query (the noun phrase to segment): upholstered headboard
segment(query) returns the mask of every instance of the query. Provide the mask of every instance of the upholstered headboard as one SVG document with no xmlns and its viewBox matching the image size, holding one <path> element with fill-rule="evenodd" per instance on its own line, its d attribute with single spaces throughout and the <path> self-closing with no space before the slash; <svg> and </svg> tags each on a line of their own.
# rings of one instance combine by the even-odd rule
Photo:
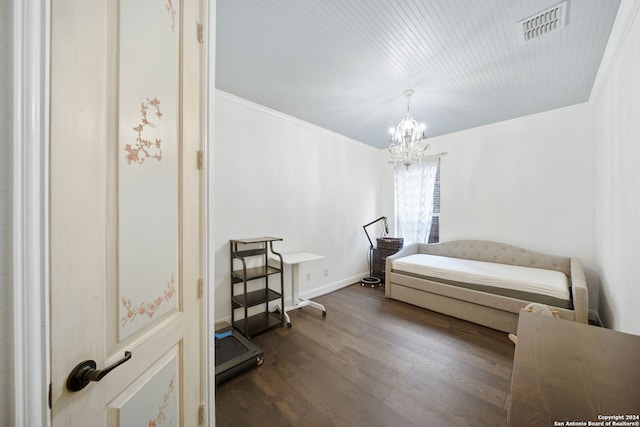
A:
<svg viewBox="0 0 640 427">
<path fill-rule="evenodd" d="M 560 271 L 571 278 L 571 258 L 559 256 L 550 255 L 532 251 L 518 247 L 497 242 L 478 240 L 457 240 L 432 244 L 420 244 L 419 253 L 490 262 Z"/>
</svg>

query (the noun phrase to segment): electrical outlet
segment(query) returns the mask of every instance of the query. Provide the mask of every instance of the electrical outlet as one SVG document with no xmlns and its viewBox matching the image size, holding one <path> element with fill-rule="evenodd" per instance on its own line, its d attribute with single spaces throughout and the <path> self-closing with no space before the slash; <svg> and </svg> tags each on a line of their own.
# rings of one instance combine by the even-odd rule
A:
<svg viewBox="0 0 640 427">
<path fill-rule="evenodd" d="M 306 276 L 306 281 L 310 281 L 311 279 L 311 273 L 307 273 Z"/>
<path fill-rule="evenodd" d="M 329 274 L 329 272 L 328 268 L 325 268 L 324 271 L 324 275 L 326 278 Z"/>
</svg>

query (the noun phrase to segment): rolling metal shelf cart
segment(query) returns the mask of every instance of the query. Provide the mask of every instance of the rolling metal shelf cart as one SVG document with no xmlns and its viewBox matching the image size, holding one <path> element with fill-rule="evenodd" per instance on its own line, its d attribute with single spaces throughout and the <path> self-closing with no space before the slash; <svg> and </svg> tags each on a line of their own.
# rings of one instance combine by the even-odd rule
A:
<svg viewBox="0 0 640 427">
<path fill-rule="evenodd" d="M 283 265 L 282 255 L 273 249 L 273 241 L 283 241 L 283 238 L 271 237 L 254 238 L 230 240 L 231 301 L 232 326 L 246 337 L 250 338 L 259 333 L 275 327 L 284 325 L 284 292 Z M 263 278 L 264 284 L 260 289 L 248 291 L 248 282 Z M 270 276 L 280 274 L 279 285 L 275 289 L 270 287 Z M 249 308 L 262 306 L 262 312 L 249 316 Z M 269 311 L 269 302 L 279 300 L 275 311 Z M 243 315 L 238 319 L 236 315 L 236 311 L 242 311 Z M 273 258 L 276 265 L 269 265 L 269 258 Z M 259 262 L 259 266 L 253 266 L 255 262 Z"/>
</svg>

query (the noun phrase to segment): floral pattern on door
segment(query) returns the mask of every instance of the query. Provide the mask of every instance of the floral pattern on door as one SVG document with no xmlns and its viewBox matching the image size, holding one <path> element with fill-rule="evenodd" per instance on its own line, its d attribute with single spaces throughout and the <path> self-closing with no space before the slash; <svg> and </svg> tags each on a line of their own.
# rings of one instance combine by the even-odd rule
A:
<svg viewBox="0 0 640 427">
<path fill-rule="evenodd" d="M 174 418 L 167 418 L 167 412 L 172 402 L 172 397 L 175 385 L 175 372 L 167 387 L 167 390 L 163 396 L 162 401 L 159 405 L 158 413 L 156 417 L 150 420 L 149 418 L 148 427 L 156 427 L 160 425 L 165 425 L 169 426 L 173 425 Z"/>
<path fill-rule="evenodd" d="M 121 0 L 119 7 L 120 20 L 117 113 L 119 147 L 117 213 L 118 241 L 117 248 L 119 319 L 118 335 L 120 342 L 167 314 L 177 310 L 180 289 L 178 263 L 179 196 L 178 192 L 179 132 L 179 2 L 174 0 L 164 2 L 156 0 Z"/>
<path fill-rule="evenodd" d="M 160 102 L 155 96 L 152 100 L 148 98 L 141 102 L 140 110 L 141 116 L 139 123 L 132 128 L 136 135 L 134 145 L 126 144 L 124 150 L 126 154 L 127 163 L 143 164 L 148 159 L 154 159 L 158 161 L 162 161 L 162 140 L 156 137 L 153 141 L 146 139 L 145 128 L 155 128 L 157 125 L 148 118 L 148 110 L 151 109 L 155 110 L 154 116 L 158 119 L 162 118 L 162 114 L 159 107 Z"/>
<path fill-rule="evenodd" d="M 126 315 L 121 317 L 121 323 L 124 328 L 128 323 L 136 320 L 137 316 L 146 316 L 152 319 L 162 304 L 170 301 L 175 293 L 174 277 L 171 277 L 171 279 L 168 283 L 163 293 L 152 300 L 145 302 L 141 302 L 137 305 L 133 305 L 131 300 L 124 297 L 122 299 L 122 305 L 126 311 Z"/>
<path fill-rule="evenodd" d="M 176 20 L 176 16 L 177 14 L 175 8 L 174 8 L 172 0 L 167 0 L 166 5 L 166 9 L 169 13 L 171 17 L 171 31 L 175 33 Z"/>
<path fill-rule="evenodd" d="M 179 406 L 180 386 L 177 375 L 178 369 L 178 347 L 176 346 L 168 354 L 164 356 L 121 394 L 116 397 L 110 404 L 113 421 L 113 425 L 124 426 L 167 427 L 179 425 Z"/>
</svg>

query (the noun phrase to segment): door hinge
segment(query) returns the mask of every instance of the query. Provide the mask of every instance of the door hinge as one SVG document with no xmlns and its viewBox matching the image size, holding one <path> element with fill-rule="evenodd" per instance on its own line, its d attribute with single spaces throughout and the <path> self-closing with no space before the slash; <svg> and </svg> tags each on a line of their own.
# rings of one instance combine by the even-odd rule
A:
<svg viewBox="0 0 640 427">
<path fill-rule="evenodd" d="M 204 154 L 202 150 L 198 150 L 197 155 L 197 169 L 199 170 L 203 170 L 204 166 Z"/>
<path fill-rule="evenodd" d="M 199 23 L 197 25 L 197 37 L 198 41 L 200 44 L 204 44 L 204 31 L 203 24 Z"/>
<path fill-rule="evenodd" d="M 200 426 L 204 425 L 205 419 L 205 406 L 206 405 L 202 404 L 199 406 L 198 417 L 198 422 Z"/>
<path fill-rule="evenodd" d="M 201 276 L 198 280 L 198 298 L 202 298 L 203 294 L 203 279 Z"/>
</svg>

